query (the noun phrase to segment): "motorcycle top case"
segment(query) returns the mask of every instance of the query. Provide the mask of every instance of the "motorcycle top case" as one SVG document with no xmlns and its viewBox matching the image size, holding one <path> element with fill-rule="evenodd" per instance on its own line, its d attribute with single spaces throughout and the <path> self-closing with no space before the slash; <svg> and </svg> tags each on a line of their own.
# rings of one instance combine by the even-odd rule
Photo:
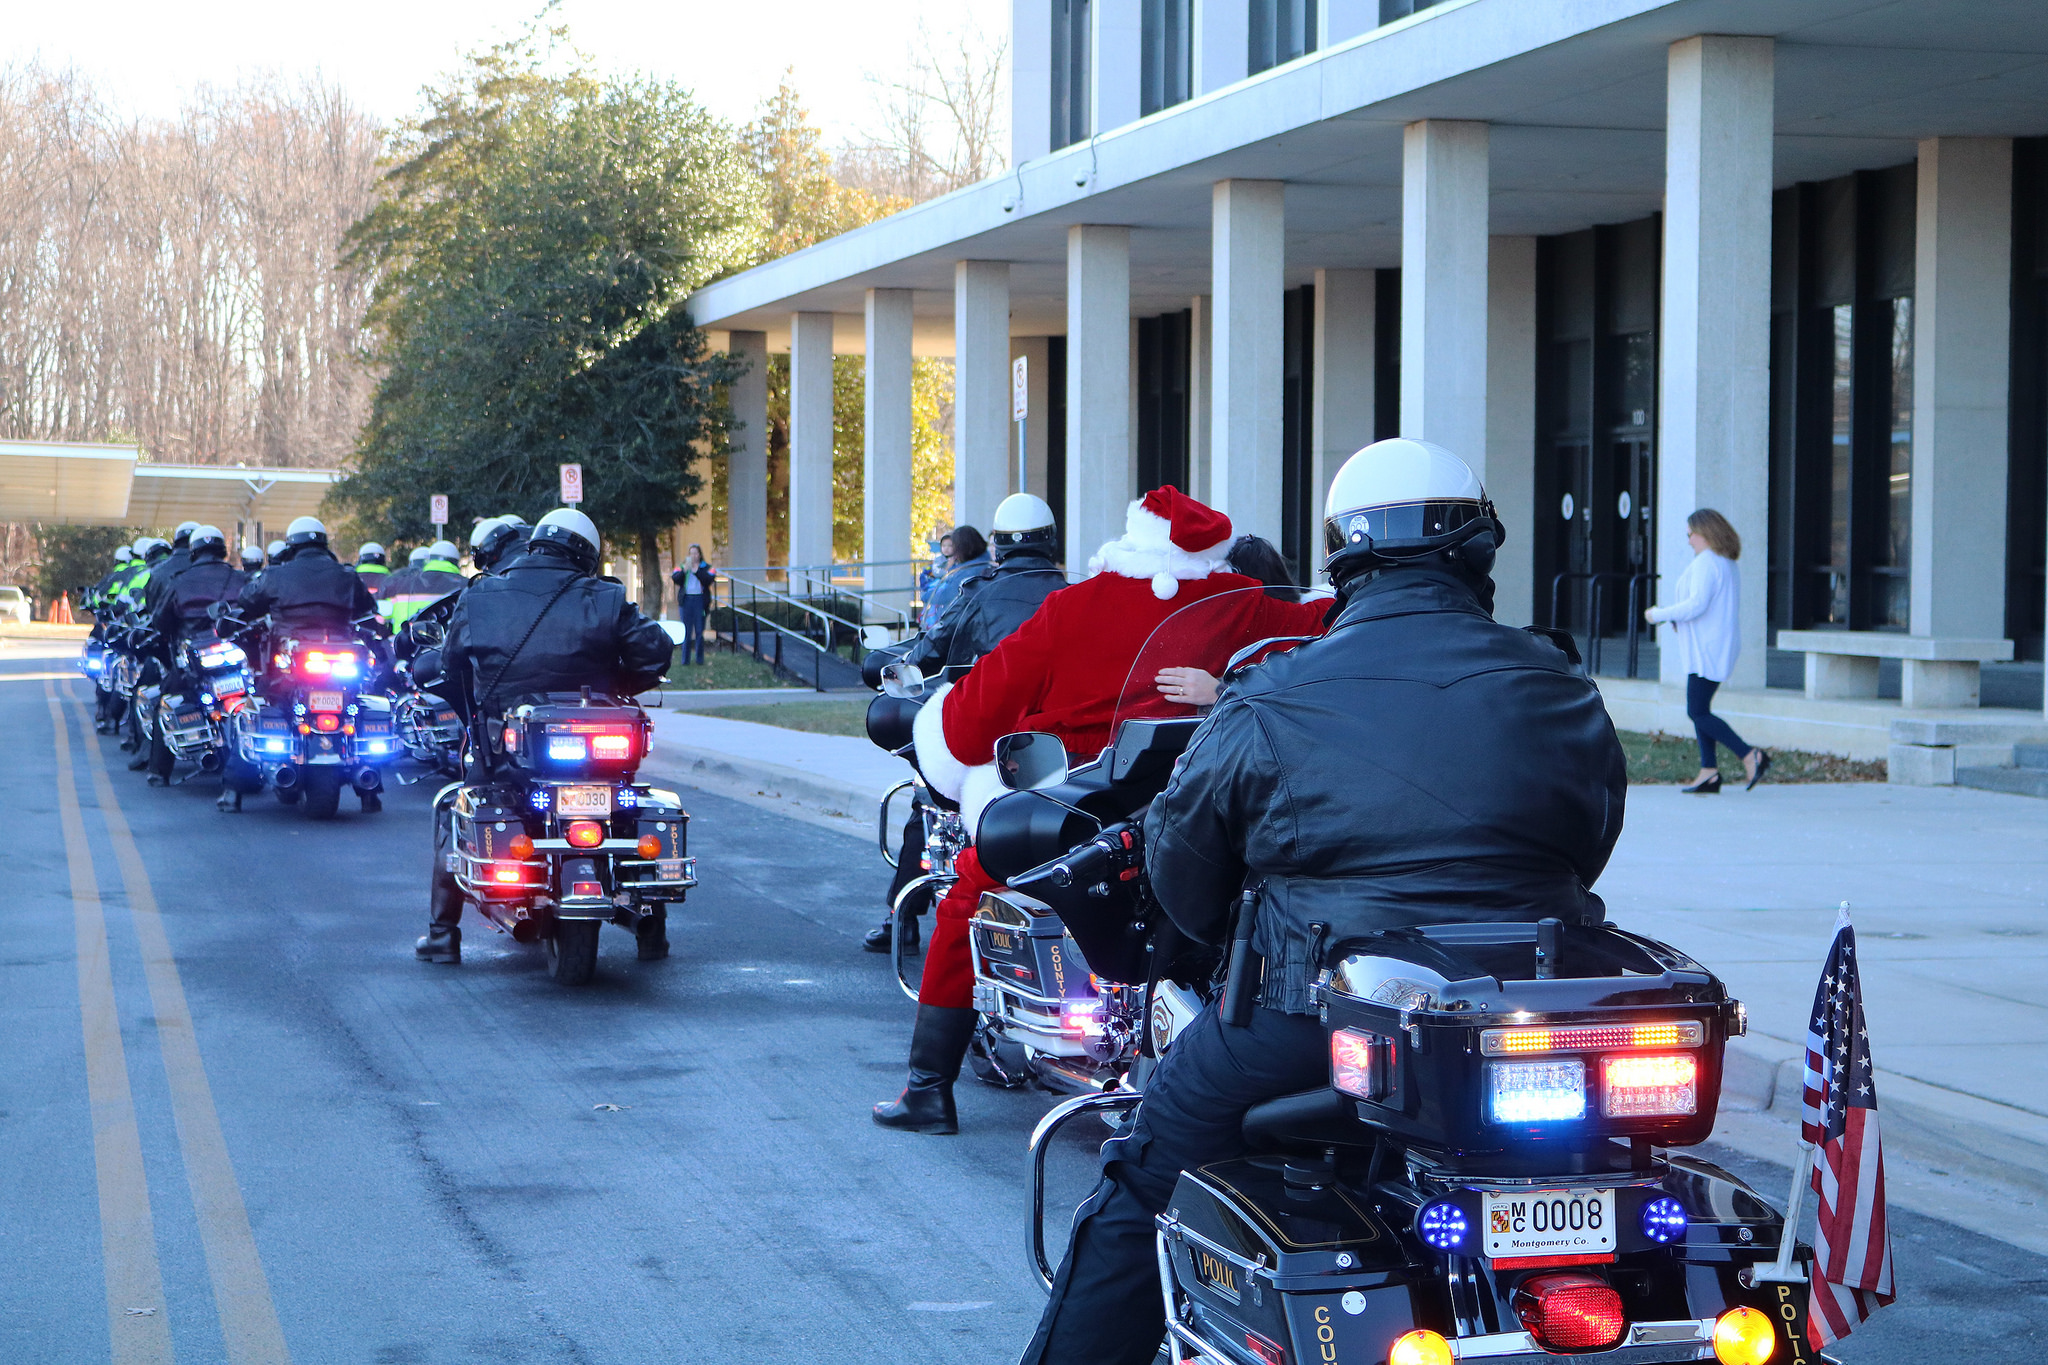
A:
<svg viewBox="0 0 2048 1365">
<path fill-rule="evenodd" d="M 607 698 L 586 706 L 580 699 L 563 696 L 544 703 L 519 706 L 506 717 L 499 737 L 503 750 L 517 768 L 544 778 L 619 776 L 632 772 L 647 753 L 652 724 L 638 707 L 613 704 Z"/>
<path fill-rule="evenodd" d="M 1643 1138 L 1662 1146 L 1691 1146 L 1710 1136 L 1717 1110 L 1725 1042 L 1742 1013 L 1717 976 L 1671 946 L 1608 926 L 1562 926 L 1555 976 L 1538 978 L 1537 924 L 1489 922 L 1403 928 L 1338 945 L 1317 990 L 1325 1023 L 1356 1069 L 1348 1086 L 1360 1119 L 1419 1147 L 1450 1155 L 1588 1150 L 1615 1138 Z"/>
</svg>

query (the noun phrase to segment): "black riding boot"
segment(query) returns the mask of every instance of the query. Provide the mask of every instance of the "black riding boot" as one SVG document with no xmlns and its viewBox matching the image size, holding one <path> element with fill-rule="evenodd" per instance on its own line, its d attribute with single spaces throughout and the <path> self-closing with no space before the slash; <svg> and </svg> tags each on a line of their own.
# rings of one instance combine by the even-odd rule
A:
<svg viewBox="0 0 2048 1365">
<path fill-rule="evenodd" d="M 882 1127 L 934 1134 L 957 1134 L 958 1124 L 952 1089 L 974 1033 L 978 1016 L 976 1010 L 920 1004 L 910 1049 L 908 1084 L 897 1100 L 873 1107 L 873 1120 Z"/>
<path fill-rule="evenodd" d="M 436 837 L 435 858 L 430 885 L 430 932 L 416 942 L 416 956 L 424 961 L 454 965 L 461 963 L 461 935 L 459 925 L 464 906 L 463 895 L 453 873 L 448 870 L 447 858 L 453 842 L 452 819 L 446 810 L 436 810 L 435 815 Z"/>
<path fill-rule="evenodd" d="M 425 961 L 442 964 L 459 965 L 461 961 L 461 932 L 459 927 L 437 924 L 430 925 L 430 932 L 417 940 L 415 951 L 418 958 Z"/>
<path fill-rule="evenodd" d="M 636 929 L 637 949 L 637 959 L 641 961 L 663 960 L 669 956 L 670 947 L 666 934 L 666 907 L 664 906 L 640 921 Z"/>
</svg>

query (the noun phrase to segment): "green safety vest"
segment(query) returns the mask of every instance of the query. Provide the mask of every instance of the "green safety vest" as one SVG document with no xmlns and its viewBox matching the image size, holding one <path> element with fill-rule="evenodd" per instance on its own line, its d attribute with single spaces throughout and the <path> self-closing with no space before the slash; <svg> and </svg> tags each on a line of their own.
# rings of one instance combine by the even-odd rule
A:
<svg viewBox="0 0 2048 1365">
<path fill-rule="evenodd" d="M 398 593 L 379 606 L 391 627 L 396 630 L 445 594 L 415 590 Z M 419 566 L 421 573 L 438 571 L 453 574 L 461 574 L 459 566 L 444 559 L 431 558 Z"/>
</svg>

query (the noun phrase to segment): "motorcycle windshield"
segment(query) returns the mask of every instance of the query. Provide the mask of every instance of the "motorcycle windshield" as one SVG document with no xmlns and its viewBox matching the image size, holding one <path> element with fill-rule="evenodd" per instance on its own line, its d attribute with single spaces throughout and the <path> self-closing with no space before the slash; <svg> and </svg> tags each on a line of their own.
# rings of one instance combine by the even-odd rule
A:
<svg viewBox="0 0 2048 1365">
<path fill-rule="evenodd" d="M 1233 658 L 1247 648 L 1271 640 L 1284 647 L 1321 634 L 1321 614 L 1331 600 L 1329 593 L 1306 593 L 1301 602 L 1275 596 L 1264 585 L 1229 590 L 1199 598 L 1173 612 L 1152 630 L 1125 678 L 1111 728 L 1112 738 L 1125 720 L 1188 717 L 1206 712 Z"/>
</svg>

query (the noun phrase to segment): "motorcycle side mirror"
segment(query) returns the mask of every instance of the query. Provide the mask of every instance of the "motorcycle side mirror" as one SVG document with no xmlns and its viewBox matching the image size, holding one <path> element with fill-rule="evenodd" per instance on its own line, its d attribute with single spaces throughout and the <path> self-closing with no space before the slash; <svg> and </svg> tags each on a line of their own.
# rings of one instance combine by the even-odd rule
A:
<svg viewBox="0 0 2048 1365">
<path fill-rule="evenodd" d="M 1006 788 L 1014 791 L 1041 790 L 1064 783 L 1069 775 L 1068 759 L 1062 741 L 1054 735 L 1043 732 L 1021 732 L 1002 737 L 995 744 L 995 759 L 999 779 Z"/>
<path fill-rule="evenodd" d="M 887 695 L 901 699 L 913 699 L 920 696 L 923 690 L 924 676 L 919 666 L 905 662 L 887 664 L 881 671 L 882 689 Z"/>
</svg>

